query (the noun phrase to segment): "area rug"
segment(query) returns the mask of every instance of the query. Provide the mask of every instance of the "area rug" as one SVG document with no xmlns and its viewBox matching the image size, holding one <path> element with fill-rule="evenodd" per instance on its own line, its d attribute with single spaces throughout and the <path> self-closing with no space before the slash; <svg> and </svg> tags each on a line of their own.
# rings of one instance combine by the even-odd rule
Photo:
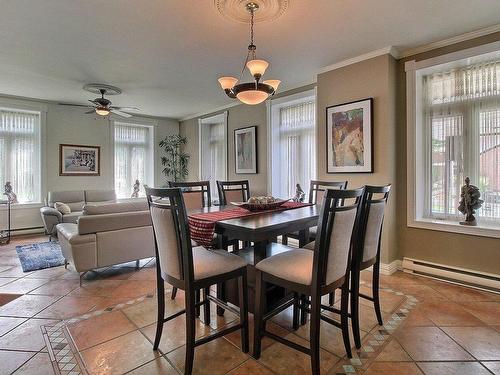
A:
<svg viewBox="0 0 500 375">
<path fill-rule="evenodd" d="M 54 241 L 55 242 L 47 242 L 16 246 L 16 250 L 24 273 L 27 272 L 64 265 L 65 260 L 62 254 L 59 243 Z"/>
</svg>

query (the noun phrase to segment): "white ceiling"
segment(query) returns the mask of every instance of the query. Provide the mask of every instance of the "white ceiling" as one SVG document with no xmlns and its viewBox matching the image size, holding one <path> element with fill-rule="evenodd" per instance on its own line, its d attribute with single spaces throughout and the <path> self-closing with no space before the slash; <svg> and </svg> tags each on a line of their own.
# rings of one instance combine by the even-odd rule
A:
<svg viewBox="0 0 500 375">
<path fill-rule="evenodd" d="M 139 107 L 143 114 L 179 118 L 232 103 L 219 88 L 217 78 L 222 75 L 238 76 L 248 43 L 248 25 L 227 20 L 218 13 L 211 0 L 0 0 L 0 93 L 49 100 L 82 103 L 95 96 L 80 89 L 86 83 L 107 83 L 123 88 L 123 95 L 111 98 L 115 105 Z M 280 91 L 313 81 L 318 70 L 322 67 L 378 49 L 389 46 L 405 49 L 500 23 L 500 0 L 363 0 L 290 0 L 289 10 L 277 21 L 256 24 L 256 41 L 259 56 L 271 62 L 265 77 L 283 80 Z"/>
</svg>

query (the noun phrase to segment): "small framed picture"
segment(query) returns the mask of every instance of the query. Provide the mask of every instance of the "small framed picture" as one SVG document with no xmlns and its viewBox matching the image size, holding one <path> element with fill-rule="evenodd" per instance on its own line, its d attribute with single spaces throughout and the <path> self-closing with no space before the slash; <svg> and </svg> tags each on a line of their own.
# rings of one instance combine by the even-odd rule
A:
<svg viewBox="0 0 500 375">
<path fill-rule="evenodd" d="M 362 100 L 333 106 L 326 108 L 327 120 L 326 138 L 327 146 L 327 173 L 373 173 L 373 154 L 372 139 L 373 118 L 372 114 L 373 104 L 373 98 L 369 98 Z"/>
<path fill-rule="evenodd" d="M 235 158 L 235 169 L 237 174 L 254 174 L 258 173 L 257 168 L 257 126 L 252 126 L 250 127 L 242 128 L 234 130 Z"/>
<path fill-rule="evenodd" d="M 60 170 L 59 176 L 100 176 L 100 146 L 73 145 L 69 144 L 60 144 L 59 156 Z"/>
</svg>

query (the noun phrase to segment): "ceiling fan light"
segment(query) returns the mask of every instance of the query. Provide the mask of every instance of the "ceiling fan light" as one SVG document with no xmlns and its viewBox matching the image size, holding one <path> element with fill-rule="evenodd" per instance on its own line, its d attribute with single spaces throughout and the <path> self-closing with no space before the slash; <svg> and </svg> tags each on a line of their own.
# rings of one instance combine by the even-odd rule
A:
<svg viewBox="0 0 500 375">
<path fill-rule="evenodd" d="M 96 108 L 95 110 L 96 114 L 97 114 L 101 116 L 105 116 L 109 115 L 110 111 L 109 109 L 103 107 L 101 108 Z"/>
<path fill-rule="evenodd" d="M 272 87 L 273 87 L 274 91 L 277 91 L 277 89 L 281 82 L 280 80 L 266 80 L 262 82 L 262 83 L 266 84 Z"/>
<path fill-rule="evenodd" d="M 238 81 L 239 80 L 233 77 L 222 77 L 218 79 L 218 80 L 223 90 L 229 90 L 233 88 Z"/>
<path fill-rule="evenodd" d="M 246 65 L 253 77 L 257 76 L 259 77 L 263 75 L 265 75 L 264 74 L 266 70 L 269 65 L 269 63 L 264 60 L 259 60 L 255 59 L 257 60 L 252 60 L 248 61 Z"/>
<path fill-rule="evenodd" d="M 268 94 L 266 92 L 255 90 L 249 90 L 245 91 L 239 92 L 236 96 L 240 101 L 246 104 L 251 105 L 255 105 L 259 104 L 263 102 L 268 98 Z"/>
</svg>

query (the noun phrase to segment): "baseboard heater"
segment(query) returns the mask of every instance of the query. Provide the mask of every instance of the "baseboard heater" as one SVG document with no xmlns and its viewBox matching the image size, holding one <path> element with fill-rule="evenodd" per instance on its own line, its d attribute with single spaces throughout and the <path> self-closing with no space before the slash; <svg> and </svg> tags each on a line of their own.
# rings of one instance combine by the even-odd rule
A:
<svg viewBox="0 0 500 375">
<path fill-rule="evenodd" d="M 481 272 L 473 270 L 450 266 L 405 257 L 403 258 L 402 267 L 404 272 L 449 282 L 455 284 L 462 285 L 499 294 L 500 294 L 500 275 Z"/>
</svg>

